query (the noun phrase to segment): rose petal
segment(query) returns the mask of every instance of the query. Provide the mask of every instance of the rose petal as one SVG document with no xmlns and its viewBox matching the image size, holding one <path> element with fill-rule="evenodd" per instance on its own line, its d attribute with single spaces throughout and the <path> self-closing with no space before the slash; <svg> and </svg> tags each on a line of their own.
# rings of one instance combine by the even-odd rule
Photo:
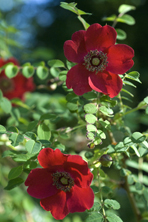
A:
<svg viewBox="0 0 148 222">
<path fill-rule="evenodd" d="M 104 94 L 110 95 L 108 96 L 112 98 L 115 97 L 121 91 L 122 85 L 123 84 L 121 79 L 118 75 L 110 73 L 105 72 L 103 73 L 99 73 L 96 75 L 94 74 L 89 77 L 89 83 L 90 87 L 96 91 L 101 92 Z"/>
<path fill-rule="evenodd" d="M 91 188 L 90 187 L 86 188 L 79 188 L 78 186 L 74 186 L 73 190 L 72 191 L 72 192 L 67 193 L 67 207 L 68 205 L 69 212 L 73 213 L 76 212 L 83 212 L 87 209 L 89 209 L 93 206 L 94 200 L 94 194 Z"/>
<path fill-rule="evenodd" d="M 82 188 L 86 188 L 86 187 L 90 186 L 91 183 L 93 178 L 93 174 L 91 173 L 89 169 L 88 168 L 87 174 L 84 175 L 81 171 L 77 170 L 77 169 L 70 166 L 67 166 L 66 169 L 66 173 L 67 171 L 74 180 L 74 183 L 78 186 Z"/>
<path fill-rule="evenodd" d="M 61 172 L 63 168 L 63 164 L 66 160 L 68 155 L 64 154 L 58 149 L 52 150 L 54 149 L 49 148 L 45 148 L 41 150 L 38 156 L 38 160 L 41 166 L 45 168 L 47 168 L 51 170 L 57 171 L 59 169 Z"/>
<path fill-rule="evenodd" d="M 88 82 L 88 77 L 90 74 L 90 73 L 85 67 L 85 66 L 80 63 L 80 64 L 77 65 L 72 67 L 68 72 L 67 75 L 66 84 L 69 89 L 72 88 L 75 94 L 78 95 L 83 95 L 83 94 L 92 90 L 89 85 Z"/>
<path fill-rule="evenodd" d="M 94 24 L 90 26 L 89 27 L 86 32 L 86 45 L 87 51 L 94 50 L 96 49 L 100 51 L 100 50 L 103 51 L 111 46 L 115 44 L 116 40 L 117 33 L 116 33 L 115 29 L 108 25 L 102 26 L 98 24 Z"/>
<path fill-rule="evenodd" d="M 88 166 L 87 162 L 83 160 L 81 156 L 77 155 L 69 155 L 67 158 L 67 162 L 65 162 L 64 167 L 64 168 L 71 167 L 76 169 L 81 172 L 81 173 L 85 175 L 87 174 L 89 169 Z"/>
<path fill-rule="evenodd" d="M 53 180 L 50 172 L 46 169 L 40 168 L 36 168 L 31 171 L 26 180 L 25 183 L 26 186 L 29 186 L 27 190 L 28 194 L 31 195 L 31 196 L 39 199 L 48 197 L 53 195 L 59 191 L 57 190 L 56 186 L 51 185 L 53 184 Z"/>
<path fill-rule="evenodd" d="M 76 184 L 81 187 L 86 187 L 90 185 L 92 181 L 93 177 L 93 175 L 88 167 L 88 166 L 87 162 L 83 160 L 81 156 L 77 155 L 69 155 L 67 159 L 67 162 L 64 163 L 64 168 L 67 173 L 68 171 L 70 175 L 71 175 L 74 180 L 75 184 Z"/>
<path fill-rule="evenodd" d="M 52 216 L 56 219 L 58 220 L 62 220 L 69 212 L 68 207 L 67 209 L 66 196 L 66 192 L 62 191 L 60 192 L 59 192 L 55 195 L 52 196 L 48 198 L 43 199 L 40 201 L 40 205 L 47 211 L 51 211 Z"/>
<path fill-rule="evenodd" d="M 75 32 L 72 36 L 72 40 L 67 40 L 64 44 L 64 52 L 65 56 L 68 60 L 73 62 L 76 63 L 82 62 L 84 57 L 87 53 L 85 45 L 85 37 L 86 31 L 82 30 Z"/>
<path fill-rule="evenodd" d="M 109 48 L 108 53 L 108 67 L 107 65 L 106 70 L 116 74 L 123 74 L 131 68 L 134 64 L 133 60 L 132 59 L 134 56 L 134 50 L 130 47 L 126 45 L 122 44 L 118 44 Z"/>
</svg>

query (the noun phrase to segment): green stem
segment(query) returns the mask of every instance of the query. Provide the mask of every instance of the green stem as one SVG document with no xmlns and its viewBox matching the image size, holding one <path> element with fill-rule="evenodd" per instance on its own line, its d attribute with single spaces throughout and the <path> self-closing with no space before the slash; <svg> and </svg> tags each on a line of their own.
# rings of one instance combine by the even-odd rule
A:
<svg viewBox="0 0 148 222">
<path fill-rule="evenodd" d="M 99 172 L 98 170 L 98 175 L 99 189 L 100 199 L 101 203 L 103 216 L 104 220 L 103 222 L 107 222 L 106 215 L 104 207 L 104 201 L 102 195 L 101 182 L 99 178 L 100 177 Z"/>
<path fill-rule="evenodd" d="M 139 107 L 137 107 L 135 108 L 130 110 L 122 114 L 122 116 L 124 116 L 131 113 L 136 111 L 139 110 Z"/>
</svg>

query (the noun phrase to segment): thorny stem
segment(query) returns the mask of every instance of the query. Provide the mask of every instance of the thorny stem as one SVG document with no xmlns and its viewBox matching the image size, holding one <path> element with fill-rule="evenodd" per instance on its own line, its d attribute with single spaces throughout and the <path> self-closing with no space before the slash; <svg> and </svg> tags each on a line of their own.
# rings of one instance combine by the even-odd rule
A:
<svg viewBox="0 0 148 222">
<path fill-rule="evenodd" d="M 139 210 L 136 205 L 134 197 L 130 190 L 127 178 L 127 175 L 125 178 L 125 182 L 124 187 L 126 191 L 130 202 L 135 216 L 136 218 L 136 222 L 138 222 L 142 219 L 141 214 Z"/>
<path fill-rule="evenodd" d="M 125 175 L 125 180 L 124 189 L 126 190 L 127 194 L 128 197 L 132 207 L 134 214 L 136 218 L 136 222 L 139 222 L 142 218 L 141 214 L 138 208 L 137 208 L 133 194 L 134 193 L 131 193 L 128 181 L 128 177 L 126 176 Z M 123 162 L 124 168 L 126 168 L 125 159 L 124 157 L 124 164 Z"/>
</svg>

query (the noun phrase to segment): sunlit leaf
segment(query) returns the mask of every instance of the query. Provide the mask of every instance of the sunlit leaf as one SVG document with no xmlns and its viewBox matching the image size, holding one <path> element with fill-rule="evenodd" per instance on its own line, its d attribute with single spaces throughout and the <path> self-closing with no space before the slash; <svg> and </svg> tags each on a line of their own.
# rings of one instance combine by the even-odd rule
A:
<svg viewBox="0 0 148 222">
<path fill-rule="evenodd" d="M 126 39 L 127 35 L 126 32 L 120 29 L 116 29 L 117 35 L 117 39 L 122 40 Z"/>
<path fill-rule="evenodd" d="M 41 79 L 46 79 L 48 75 L 48 68 L 46 67 L 40 66 L 38 67 L 36 73 L 37 71 L 37 76 Z"/>
<path fill-rule="evenodd" d="M 137 8 L 135 6 L 124 4 L 120 5 L 120 6 L 118 10 L 118 12 L 124 14 L 128 12 L 129 11 L 134 10 Z"/>
<path fill-rule="evenodd" d="M 19 71 L 19 69 L 16 65 L 10 64 L 11 65 L 7 65 L 7 67 L 5 69 L 5 73 L 8 78 L 12 78 L 16 76 Z"/>
<path fill-rule="evenodd" d="M 29 78 L 34 75 L 35 70 L 33 66 L 25 66 L 22 70 L 23 75 L 27 78 Z"/>
<path fill-rule="evenodd" d="M 56 59 L 57 60 L 50 60 L 48 61 L 48 65 L 51 67 L 65 67 L 64 63 L 60 60 Z"/>
</svg>

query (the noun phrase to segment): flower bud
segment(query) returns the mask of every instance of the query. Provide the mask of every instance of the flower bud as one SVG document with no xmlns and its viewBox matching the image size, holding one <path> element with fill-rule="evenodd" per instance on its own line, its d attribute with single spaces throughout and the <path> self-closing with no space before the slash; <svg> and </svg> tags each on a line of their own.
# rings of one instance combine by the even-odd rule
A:
<svg viewBox="0 0 148 222">
<path fill-rule="evenodd" d="M 104 154 L 104 156 L 103 154 L 99 160 L 102 166 L 106 167 L 110 167 L 112 163 L 112 157 L 107 154 Z"/>
</svg>

